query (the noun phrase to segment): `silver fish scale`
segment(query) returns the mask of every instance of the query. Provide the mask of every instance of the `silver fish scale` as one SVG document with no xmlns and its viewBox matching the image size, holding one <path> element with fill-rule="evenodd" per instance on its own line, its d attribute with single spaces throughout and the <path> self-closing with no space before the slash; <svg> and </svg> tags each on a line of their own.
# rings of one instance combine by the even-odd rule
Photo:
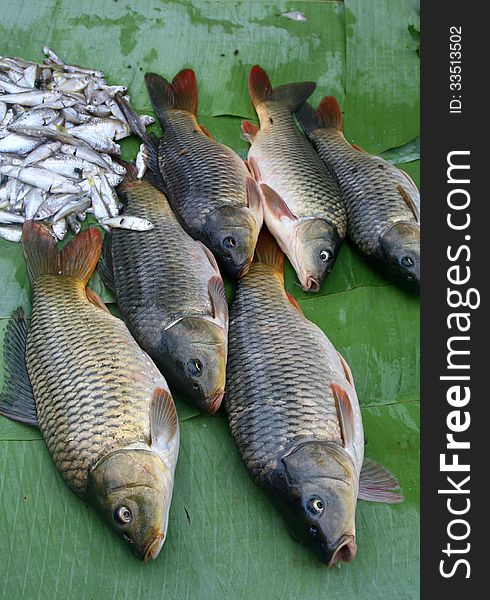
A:
<svg viewBox="0 0 490 600">
<path fill-rule="evenodd" d="M 271 186 L 282 198 L 297 217 L 314 217 L 323 218 L 335 225 L 340 236 L 345 236 L 347 226 L 345 208 L 337 183 L 319 158 L 309 141 L 298 129 L 289 110 L 274 103 L 263 103 L 258 108 L 261 119 L 261 128 L 254 140 L 248 156 L 256 158 L 260 170 L 261 180 Z M 272 119 L 273 125 L 267 124 L 267 119 Z"/>
<path fill-rule="evenodd" d="M 347 209 L 349 236 L 363 253 L 375 255 L 380 251 L 380 236 L 394 223 L 400 221 L 416 223 L 414 216 L 397 188 L 400 184 L 417 206 L 420 207 L 420 199 L 418 190 L 399 169 L 384 160 L 353 148 L 338 129 L 317 129 L 310 133 L 310 137 L 320 156 L 336 173 Z"/>
<path fill-rule="evenodd" d="M 246 190 L 246 181 L 249 173 L 244 162 L 234 151 L 204 134 L 197 123 L 196 118 L 190 112 L 179 110 L 168 110 L 166 114 L 164 133 L 159 146 L 159 166 L 168 189 L 172 205 L 186 226 L 198 234 L 207 216 L 213 211 L 222 206 L 248 207 L 248 200 Z"/>
<path fill-rule="evenodd" d="M 135 337 L 149 350 L 150 346 L 156 347 L 163 329 L 182 317 L 188 316 L 212 318 L 213 310 L 208 290 L 208 281 L 217 274 L 201 246 L 186 234 L 178 222 L 165 196 L 144 180 L 125 184 L 120 189 L 128 202 L 124 215 L 136 215 L 148 219 L 154 224 L 154 228 L 143 233 L 131 231 L 113 230 L 111 237 L 111 246 L 116 293 L 120 310 L 131 325 Z"/>
<path fill-rule="evenodd" d="M 35 397 L 39 426 L 49 450 L 64 480 L 73 491 L 83 497 L 88 481 L 89 469 L 105 454 L 134 442 L 149 443 L 149 417 L 150 399 L 156 387 L 169 388 L 162 376 L 146 354 L 139 348 L 122 321 L 88 302 L 80 282 L 68 277 L 43 276 L 35 283 L 32 318 L 28 335 L 26 355 L 28 371 Z"/>
<path fill-rule="evenodd" d="M 254 263 L 250 271 L 238 284 L 231 310 L 229 334 L 229 350 L 225 404 L 231 431 L 243 460 L 253 479 L 257 481 L 264 480 L 286 451 L 300 441 L 311 440 L 323 440 L 342 444 L 335 402 L 329 384 L 333 382 L 348 386 L 336 350 L 322 332 L 310 322 L 288 301 L 281 283 L 268 267 Z"/>
</svg>

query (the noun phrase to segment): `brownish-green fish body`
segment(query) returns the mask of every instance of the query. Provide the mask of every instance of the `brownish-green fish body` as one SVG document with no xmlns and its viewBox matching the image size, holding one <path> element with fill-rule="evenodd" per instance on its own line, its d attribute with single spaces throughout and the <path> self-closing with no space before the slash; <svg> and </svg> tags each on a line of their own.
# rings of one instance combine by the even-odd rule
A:
<svg viewBox="0 0 490 600">
<path fill-rule="evenodd" d="M 165 538 L 179 444 L 179 429 L 174 405 L 166 381 L 146 353 L 139 348 L 123 322 L 110 314 L 100 299 L 85 286 L 96 265 L 100 254 L 101 238 L 97 229 L 83 231 L 59 253 L 49 232 L 39 224 L 27 221 L 23 230 L 23 246 L 33 291 L 33 304 L 31 322 L 28 332 L 23 317 L 18 314 L 12 319 L 5 352 L 10 379 L 0 399 L 0 413 L 39 426 L 56 466 L 64 481 L 77 495 L 94 506 L 130 545 L 132 551 L 141 559 L 156 558 Z M 18 393 L 19 382 L 24 384 L 22 399 Z M 16 362 L 9 360 L 9 356 L 16 356 Z"/>
<path fill-rule="evenodd" d="M 349 236 L 363 254 L 373 259 L 401 286 L 418 293 L 420 286 L 420 195 L 413 181 L 406 173 L 379 157 L 373 156 L 350 144 L 345 138 L 342 131 L 342 117 L 338 103 L 333 97 L 325 97 L 316 111 L 306 103 L 297 113 L 298 119 L 323 161 L 336 174 L 347 211 Z"/>
<path fill-rule="evenodd" d="M 389 489 L 397 487 L 397 482 L 378 465 L 368 463 L 370 472 L 363 478 L 364 439 L 361 415 L 352 375 L 347 364 L 321 330 L 305 318 L 298 306 L 284 290 L 283 269 L 283 256 L 269 235 L 265 232 L 260 235 L 256 251 L 256 259 L 247 275 L 238 283 L 230 314 L 228 377 L 225 405 L 232 433 L 243 461 L 253 480 L 270 493 L 276 506 L 285 514 L 295 535 L 311 546 L 321 560 L 330 565 L 340 560 L 351 561 L 356 553 L 355 511 L 358 497 L 395 502 L 402 499 Z"/>
<path fill-rule="evenodd" d="M 318 291 L 323 281 L 333 266 L 341 243 L 346 233 L 346 213 L 337 183 L 332 175 L 322 162 L 303 133 L 298 129 L 292 113 L 302 105 L 315 88 L 315 83 L 297 83 L 285 85 L 272 89 L 268 76 L 260 67 L 256 66 L 250 71 L 249 86 L 252 100 L 260 120 L 260 129 L 244 121 L 242 128 L 251 145 L 248 158 L 262 189 L 264 201 L 264 219 L 268 228 L 292 264 L 304 289 L 308 291 Z"/>
<path fill-rule="evenodd" d="M 163 135 L 158 148 L 158 164 L 169 193 L 169 200 L 184 228 L 193 238 L 202 242 L 213 252 L 223 273 L 232 277 L 238 277 L 246 272 L 250 265 L 262 220 L 262 210 L 259 190 L 244 161 L 230 148 L 218 142 L 197 122 L 197 87 L 194 72 L 189 69 L 179 72 L 171 84 L 162 77 L 149 73 L 145 78 L 151 101 L 163 130 Z"/>
<path fill-rule="evenodd" d="M 133 165 L 127 165 L 128 175 L 117 191 L 125 203 L 124 217 L 136 214 L 150 221 L 155 227 L 145 232 L 114 230 L 106 239 L 104 250 L 104 262 L 99 271 L 107 285 L 114 291 L 122 316 L 139 345 L 152 357 L 170 383 L 176 386 L 202 411 L 212 413 L 219 409 L 225 386 L 228 325 L 228 309 L 223 282 L 213 255 L 203 244 L 192 239 L 181 227 L 165 195 L 144 179 L 136 179 Z"/>
</svg>

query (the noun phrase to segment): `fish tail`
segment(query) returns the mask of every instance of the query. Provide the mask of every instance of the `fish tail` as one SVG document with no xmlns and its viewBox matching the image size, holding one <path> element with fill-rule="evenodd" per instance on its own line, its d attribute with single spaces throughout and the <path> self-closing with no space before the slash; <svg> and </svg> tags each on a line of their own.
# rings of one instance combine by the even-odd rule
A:
<svg viewBox="0 0 490 600">
<path fill-rule="evenodd" d="M 316 87 L 314 82 L 291 83 L 274 88 L 272 88 L 268 75 L 260 66 L 256 65 L 251 68 L 249 76 L 249 89 L 253 105 L 257 107 L 260 103 L 268 101 L 276 102 L 280 102 L 292 111 L 296 111 L 308 98 L 312 94 Z"/>
<path fill-rule="evenodd" d="M 23 226 L 22 235 L 22 244 L 30 280 L 33 284 L 38 278 L 44 275 L 50 275 L 72 277 L 79 279 L 86 285 L 96 268 L 101 253 L 102 239 L 100 232 L 95 228 L 85 230 L 79 234 L 66 245 L 61 252 L 57 249 L 55 240 L 46 228 L 41 224 L 31 221 L 26 221 Z"/>
<path fill-rule="evenodd" d="M 255 250 L 254 262 L 265 264 L 269 266 L 283 277 L 284 263 L 284 255 L 274 238 L 264 224 L 260 232 Z"/>
<path fill-rule="evenodd" d="M 193 69 L 184 69 L 177 74 L 171 83 L 161 76 L 154 73 L 147 73 L 145 76 L 145 82 L 154 111 L 158 118 L 162 126 L 164 126 L 166 119 L 165 113 L 169 110 L 174 109 L 184 110 L 196 115 L 198 95 L 196 78 Z"/>
<path fill-rule="evenodd" d="M 338 102 L 334 96 L 328 96 L 323 98 L 316 110 L 313 107 L 306 103 L 297 111 L 296 115 L 301 126 L 306 133 L 308 133 L 316 129 L 337 129 L 343 132 L 343 122 L 342 113 Z"/>
</svg>

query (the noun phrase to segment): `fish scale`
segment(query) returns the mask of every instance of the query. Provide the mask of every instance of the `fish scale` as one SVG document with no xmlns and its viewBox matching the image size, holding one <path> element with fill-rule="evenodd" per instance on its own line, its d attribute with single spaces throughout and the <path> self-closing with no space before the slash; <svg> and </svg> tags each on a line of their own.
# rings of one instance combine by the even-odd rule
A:
<svg viewBox="0 0 490 600">
<path fill-rule="evenodd" d="M 329 387 L 333 381 L 351 390 L 350 385 L 343 374 L 341 363 L 335 349 L 322 332 L 312 323 L 306 320 L 288 300 L 284 292 L 282 280 L 271 273 L 270 268 L 254 262 L 248 275 L 239 282 L 231 310 L 230 324 L 227 395 L 225 405 L 231 429 L 243 460 L 253 479 L 266 485 L 268 475 L 275 469 L 278 460 L 293 446 L 303 441 L 326 441 L 341 445 L 342 441 L 335 401 Z M 362 460 L 362 449 L 358 447 L 360 467 Z M 318 361 L 327 356 L 328 360 L 321 366 Z"/>
<path fill-rule="evenodd" d="M 213 310 L 207 287 L 208 281 L 216 272 L 199 245 L 185 233 L 177 221 L 165 196 L 145 181 L 124 184 L 120 189 L 127 200 L 125 215 L 138 215 L 151 221 L 156 227 L 142 235 L 138 232 L 114 230 L 111 236 L 111 251 L 114 258 L 114 276 L 119 308 L 137 328 L 138 333 L 145 335 L 157 326 L 162 329 L 184 316 L 212 318 Z M 182 262 L 182 252 L 192 262 L 192 270 Z M 164 255 L 159 251 L 163 247 L 167 248 Z"/>
<path fill-rule="evenodd" d="M 417 189 L 404 173 L 383 159 L 353 148 L 346 140 L 341 131 L 332 129 L 315 129 L 309 135 L 320 156 L 336 173 L 347 209 L 349 235 L 363 253 L 376 254 L 379 250 L 379 237 L 393 224 L 399 221 L 416 223 L 416 219 L 396 187 L 400 185 L 406 190 L 418 208 L 420 207 L 420 197 Z"/>
<path fill-rule="evenodd" d="M 261 180 L 267 183 L 284 199 L 292 213 L 298 217 L 317 217 L 322 218 L 335 225 L 340 236 L 345 236 L 347 224 L 344 205 L 341 199 L 337 184 L 317 155 L 311 145 L 295 124 L 289 109 L 274 102 L 264 102 L 257 109 L 261 123 L 261 129 L 257 134 L 249 151 L 249 158 L 255 158 L 259 166 Z"/>
<path fill-rule="evenodd" d="M 148 443 L 150 437 L 149 426 L 149 401 L 156 386 L 168 390 L 165 380 L 146 354 L 139 348 L 122 321 L 88 302 L 84 288 L 79 280 L 68 277 L 63 278 L 45 275 L 35 282 L 32 318 L 27 341 L 27 366 L 35 396 L 39 427 L 61 475 L 71 489 L 83 497 L 87 490 L 89 469 L 105 454 L 134 442 Z"/>
<path fill-rule="evenodd" d="M 160 142 L 159 151 L 159 165 L 169 191 L 171 202 L 177 206 L 177 211 L 186 223 L 191 223 L 197 231 L 204 224 L 206 215 L 219 206 L 247 207 L 246 181 L 249 173 L 243 161 L 230 149 L 204 134 L 200 128 L 194 115 L 184 110 L 171 110 L 166 113 L 165 133 Z"/>
</svg>

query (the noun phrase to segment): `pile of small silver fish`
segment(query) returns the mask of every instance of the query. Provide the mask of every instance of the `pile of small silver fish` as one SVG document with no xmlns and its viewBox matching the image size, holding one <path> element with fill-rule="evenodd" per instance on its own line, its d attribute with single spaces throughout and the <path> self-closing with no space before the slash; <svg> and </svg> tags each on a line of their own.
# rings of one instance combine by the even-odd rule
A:
<svg viewBox="0 0 490 600">
<path fill-rule="evenodd" d="M 0 237 L 12 241 L 21 241 L 22 224 L 26 220 L 44 221 L 57 239 L 62 240 L 68 230 L 78 233 L 87 214 L 92 214 L 104 228 L 119 227 L 143 231 L 153 227 L 152 223 L 138 217 L 126 218 L 120 215 L 120 205 L 114 189 L 123 179 L 126 169 L 115 160 L 120 154 L 118 141 L 130 135 L 130 129 L 125 117 L 114 99 L 115 94 L 127 94 L 126 86 L 108 85 L 103 71 L 67 64 L 48 47 L 44 47 L 45 60 L 40 63 L 13 57 L 0 57 Z M 153 117 L 141 115 L 146 126 L 154 121 Z"/>
</svg>

